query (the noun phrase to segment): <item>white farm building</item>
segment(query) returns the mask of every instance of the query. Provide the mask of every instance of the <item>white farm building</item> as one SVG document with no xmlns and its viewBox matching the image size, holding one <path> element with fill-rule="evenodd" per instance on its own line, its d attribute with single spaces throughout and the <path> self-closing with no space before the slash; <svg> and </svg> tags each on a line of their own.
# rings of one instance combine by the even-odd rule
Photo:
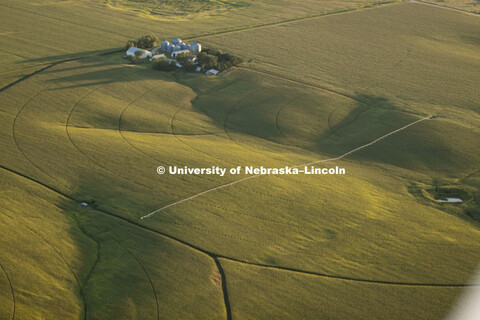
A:
<svg viewBox="0 0 480 320">
<path fill-rule="evenodd" d="M 129 57 L 137 57 L 141 59 L 151 58 L 152 57 L 152 53 L 151 52 L 147 50 L 134 47 L 130 47 L 126 52 L 126 55 Z"/>
</svg>

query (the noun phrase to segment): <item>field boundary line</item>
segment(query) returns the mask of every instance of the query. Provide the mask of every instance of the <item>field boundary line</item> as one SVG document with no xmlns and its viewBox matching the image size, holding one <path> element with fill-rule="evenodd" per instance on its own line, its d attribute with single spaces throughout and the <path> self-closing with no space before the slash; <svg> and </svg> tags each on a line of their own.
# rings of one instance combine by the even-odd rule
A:
<svg viewBox="0 0 480 320">
<path fill-rule="evenodd" d="M 219 272 L 221 277 L 222 293 L 223 291 L 224 302 L 226 313 L 227 320 L 232 320 L 231 306 L 229 300 L 228 291 L 226 281 L 226 275 L 217 256 L 212 256 L 212 257 Z"/>
<path fill-rule="evenodd" d="M 258 263 L 249 262 L 238 259 L 219 256 L 217 257 L 219 258 L 242 264 L 259 267 L 284 271 L 298 273 L 332 279 L 355 282 L 368 283 L 379 285 L 393 285 L 398 286 L 421 287 L 441 287 L 445 288 L 470 287 L 480 287 L 480 284 L 462 284 L 454 283 L 450 284 L 444 283 L 432 283 L 410 282 L 404 282 L 381 280 L 366 279 L 350 277 L 338 275 L 332 275 L 316 272 L 297 269 L 288 267 L 274 266 Z"/>
<path fill-rule="evenodd" d="M 158 299 L 155 287 L 153 282 L 145 267 L 144 266 L 136 256 L 127 248 L 112 236 L 108 236 L 121 248 L 122 248 L 130 254 L 136 261 L 142 269 L 149 281 L 154 295 L 156 305 L 157 319 L 160 319 L 160 313 L 159 308 Z"/>
<path fill-rule="evenodd" d="M 431 119 L 428 117 L 417 120 L 398 129 L 392 131 L 376 139 L 371 142 L 358 147 L 347 152 L 337 157 L 314 161 L 309 163 L 300 165 L 293 166 L 290 168 L 296 168 L 313 165 L 320 163 L 334 161 L 339 160 L 353 153 L 372 145 L 389 136 L 406 129 L 411 126 L 423 121 Z M 169 208 L 177 205 L 194 199 L 202 195 L 221 189 L 243 182 L 266 175 L 267 174 L 257 174 L 259 175 L 254 175 L 222 185 L 206 190 L 189 197 L 170 204 L 163 207 L 159 209 L 153 211 L 141 217 L 140 219 L 145 219 L 149 218 L 157 213 Z"/>
</svg>

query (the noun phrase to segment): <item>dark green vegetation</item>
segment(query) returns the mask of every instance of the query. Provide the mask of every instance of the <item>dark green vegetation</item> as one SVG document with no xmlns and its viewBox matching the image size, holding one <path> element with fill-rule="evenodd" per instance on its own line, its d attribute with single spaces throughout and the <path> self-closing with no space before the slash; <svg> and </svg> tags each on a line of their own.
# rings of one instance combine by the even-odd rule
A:
<svg viewBox="0 0 480 320">
<path fill-rule="evenodd" d="M 239 65 L 242 61 L 240 58 L 228 53 L 222 53 L 222 51 L 205 48 L 198 56 L 198 64 L 204 69 L 216 69 L 222 71 L 229 69 L 230 67 Z"/>
<path fill-rule="evenodd" d="M 136 47 L 144 49 L 150 49 L 159 45 L 161 43 L 160 42 L 157 36 L 153 34 L 149 34 L 139 38 L 136 40 L 128 40 L 126 44 L 125 49 L 127 50 L 132 47 Z"/>
<path fill-rule="evenodd" d="M 0 268 L 0 314 L 2 318 L 29 319 L 179 319 L 326 318 L 439 319 L 449 310 L 480 261 L 480 230 L 472 212 L 479 212 L 479 97 L 478 17 L 418 4 L 397 4 L 204 37 L 207 46 L 221 48 L 249 61 L 214 78 L 184 73 L 160 73 L 145 65 L 126 65 L 118 53 L 50 64 L 114 49 L 120 41 L 145 33 L 143 19 L 116 10 L 104 12 L 100 5 L 77 21 L 97 22 L 84 39 L 85 26 L 72 27 L 68 36 L 55 29 L 51 17 L 80 14 L 83 2 L 56 4 L 37 0 L 35 10 L 13 1 L 3 1 L 0 12 L 3 18 L 16 11 L 18 20 L 4 20 L 12 31 L 27 17 L 31 18 L 24 28 L 42 27 L 49 45 L 23 51 L 40 56 L 6 60 L 4 66 L 15 70 L 25 65 L 48 68 L 0 91 Z M 196 167 L 245 165 L 277 167 L 336 157 L 403 126 L 432 114 L 436 115 L 329 165 L 346 167 L 346 176 L 265 176 L 212 192 L 140 220 L 141 216 L 179 200 L 243 177 L 156 175 L 158 164 Z M 196 28 L 185 23 L 185 37 L 219 28 L 243 28 L 258 11 L 243 11 L 249 17 L 237 22 L 221 16 L 214 23 L 200 20 Z M 468 192 L 472 198 L 460 205 L 436 203 L 428 192 L 438 186 Z M 46 47 L 62 48 L 56 38 L 69 36 L 77 41 L 61 55 L 50 56 Z M 25 43 L 5 36 L 20 51 L 39 41 L 26 31 L 21 37 Z M 291 49 L 283 45 L 298 38 L 310 45 L 307 51 Z M 177 25 L 152 20 L 152 32 L 160 33 Z M 275 19 L 287 19 L 291 8 L 279 6 Z M 119 33 L 115 39 L 102 42 L 104 32 Z M 79 206 L 80 201 L 96 202 L 86 209 Z M 98 27 L 105 12 L 110 12 L 102 29 Z M 5 84 L 19 78 L 14 77 L 2 77 Z M 78 49 L 89 41 L 91 49 Z M 118 22 L 129 20 L 128 29 Z M 264 47 L 254 46 L 261 37 Z"/>
</svg>

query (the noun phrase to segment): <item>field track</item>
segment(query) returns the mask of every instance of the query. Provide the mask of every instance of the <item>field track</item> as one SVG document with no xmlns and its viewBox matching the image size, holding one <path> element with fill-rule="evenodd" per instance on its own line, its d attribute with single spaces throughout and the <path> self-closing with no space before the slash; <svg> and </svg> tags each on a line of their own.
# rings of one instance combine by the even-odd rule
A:
<svg viewBox="0 0 480 320">
<path fill-rule="evenodd" d="M 15 295 L 14 290 L 12 285 L 11 280 L 7 272 L 2 264 L 0 264 L 0 268 L 1 268 L 7 280 L 11 292 L 12 300 L 12 320 L 15 318 L 15 310 L 16 306 L 15 299 Z"/>
<path fill-rule="evenodd" d="M 70 265 L 64 257 L 60 252 L 52 243 L 42 236 L 32 228 L 16 219 L 8 214 L 2 213 L 2 215 L 7 217 L 18 223 L 42 240 L 53 250 L 70 272 L 75 280 L 75 283 L 78 287 L 83 307 L 83 319 L 86 320 L 87 308 L 86 301 L 84 293 L 83 288 L 79 279 L 79 278 Z"/>
<path fill-rule="evenodd" d="M 160 319 L 160 312 L 158 303 L 158 299 L 155 287 L 152 280 L 145 267 L 137 257 L 129 250 L 117 240 L 114 238 L 110 236 L 111 239 L 121 248 L 129 253 L 129 255 L 133 257 L 141 268 L 148 279 L 153 293 L 156 305 L 156 309 L 157 319 Z"/>
<path fill-rule="evenodd" d="M 306 166 L 314 165 L 320 163 L 334 161 L 339 160 L 353 153 L 372 145 L 389 136 L 406 129 L 411 126 L 425 120 L 429 120 L 429 118 L 422 118 L 411 123 L 398 129 L 392 131 L 378 138 L 371 142 L 358 147 L 347 152 L 337 157 L 315 161 L 306 164 L 294 166 L 291 168 L 296 168 Z M 187 198 L 181 200 L 170 204 L 147 214 L 141 217 L 141 219 L 145 219 L 149 218 L 157 213 L 162 211 L 168 208 L 178 205 L 178 204 L 192 200 L 202 195 L 221 189 L 249 180 L 263 176 L 266 174 L 260 174 L 241 179 L 233 182 L 215 187 L 204 191 Z"/>
<path fill-rule="evenodd" d="M 447 6 L 439 4 L 427 2 L 419 0 L 409 0 L 409 2 L 422 4 L 432 6 L 455 11 L 469 14 L 478 15 L 480 14 L 473 12 L 472 12 L 465 10 L 460 9 Z"/>
</svg>

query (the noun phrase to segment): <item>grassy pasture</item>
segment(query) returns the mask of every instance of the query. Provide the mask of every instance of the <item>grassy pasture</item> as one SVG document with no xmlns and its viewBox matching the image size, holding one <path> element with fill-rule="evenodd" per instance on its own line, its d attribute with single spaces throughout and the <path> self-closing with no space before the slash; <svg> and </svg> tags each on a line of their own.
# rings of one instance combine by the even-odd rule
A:
<svg viewBox="0 0 480 320">
<path fill-rule="evenodd" d="M 218 255 L 225 274 L 233 318 L 257 318 L 272 316 L 288 320 L 299 315 L 308 318 L 321 314 L 333 318 L 401 318 L 411 314 L 425 319 L 442 317 L 460 290 L 452 286 L 468 282 L 480 259 L 478 223 L 466 211 L 479 212 L 478 142 L 478 98 L 474 91 L 477 63 L 471 38 L 479 24 L 469 16 L 415 4 L 403 4 L 302 21 L 202 39 L 207 44 L 231 51 L 253 61 L 215 77 L 156 72 L 143 65 L 129 66 L 117 54 L 65 62 L 49 68 L 0 93 L 0 164 L 44 185 L 0 168 L 0 232 L 9 236 L 2 238 L 0 282 L 1 315 L 11 316 L 13 302 L 8 278 L 15 293 L 15 303 L 19 318 L 83 318 L 87 305 L 87 318 L 156 318 L 194 318 L 213 319 L 226 317 L 220 272 L 211 256 Z M 301 164 L 337 156 L 432 113 L 443 117 L 422 122 L 328 166 L 345 166 L 346 176 L 265 176 L 216 191 L 161 212 L 146 220 L 138 220 L 145 214 L 173 202 L 243 177 L 156 175 L 158 164 L 197 167 L 250 165 L 270 167 Z M 426 198 L 422 192 L 441 185 L 468 189 L 475 200 L 453 208 Z M 408 44 L 419 65 L 391 69 L 392 55 L 402 45 Z M 301 35 L 312 47 L 312 56 L 320 58 L 318 63 L 308 64 L 309 54 L 285 49 L 282 44 Z M 253 51 L 254 39 L 261 36 L 270 49 Z M 440 39 L 445 50 L 426 49 L 432 39 Z M 95 201 L 95 208 L 88 210 L 79 208 L 78 201 Z M 437 98 L 435 88 L 450 82 L 451 87 Z M 181 240 L 176 241 L 147 230 L 143 226 Z M 415 21 L 415 29 L 404 22 L 405 16 Z M 345 277 L 360 280 L 347 282 L 334 277 Z M 183 241 L 211 254 L 186 246 Z M 112 213 L 135 223 L 114 218 Z M 382 52 L 373 59 L 368 53 Z M 284 67 L 285 60 L 295 67 Z"/>
</svg>

